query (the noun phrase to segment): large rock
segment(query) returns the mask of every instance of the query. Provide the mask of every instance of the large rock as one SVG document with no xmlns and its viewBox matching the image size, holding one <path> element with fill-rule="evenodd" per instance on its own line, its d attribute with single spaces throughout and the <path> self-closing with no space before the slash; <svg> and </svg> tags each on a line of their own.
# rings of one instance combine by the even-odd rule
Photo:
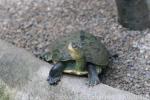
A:
<svg viewBox="0 0 150 100">
<path fill-rule="evenodd" d="M 122 91 L 103 84 L 98 85 L 92 88 L 88 88 L 85 84 L 87 80 L 87 78 L 83 78 L 72 76 L 63 76 L 62 81 L 56 86 L 49 86 L 46 80 L 49 71 L 51 67 L 52 66 L 47 63 L 43 62 L 36 58 L 31 54 L 24 50 L 13 46 L 12 45 L 0 40 L 0 94 L 0 99 L 3 98 L 2 100 L 54 100 L 148 100 L 148 99 L 132 94 L 128 92 Z"/>
<path fill-rule="evenodd" d="M 150 19 L 149 14 L 150 16 L 149 10 L 150 12 L 149 6 L 150 8 L 149 1 L 150 0 L 116 0 L 116 4 L 118 9 L 118 16 L 120 24 L 122 24 L 124 27 L 135 30 L 140 30 L 145 29 L 150 27 Z"/>
</svg>

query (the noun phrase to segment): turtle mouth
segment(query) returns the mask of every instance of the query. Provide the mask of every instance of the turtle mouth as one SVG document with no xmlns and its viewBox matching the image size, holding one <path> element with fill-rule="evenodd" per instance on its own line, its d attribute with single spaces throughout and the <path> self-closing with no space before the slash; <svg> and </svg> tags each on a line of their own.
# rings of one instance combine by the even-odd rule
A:
<svg viewBox="0 0 150 100">
<path fill-rule="evenodd" d="M 82 53 L 80 52 L 82 52 L 80 48 L 75 44 L 74 45 L 71 41 L 68 46 L 69 53 L 73 59 L 78 60 L 76 59 L 81 59 L 82 57 Z"/>
</svg>

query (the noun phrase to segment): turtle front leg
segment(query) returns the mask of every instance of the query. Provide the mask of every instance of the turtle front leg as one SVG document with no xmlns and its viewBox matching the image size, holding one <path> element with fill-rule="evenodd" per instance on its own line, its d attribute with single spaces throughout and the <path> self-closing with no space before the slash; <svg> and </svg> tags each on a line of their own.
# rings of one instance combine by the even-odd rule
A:
<svg viewBox="0 0 150 100">
<path fill-rule="evenodd" d="M 87 67 L 88 73 L 89 83 L 88 81 L 87 85 L 92 86 L 99 84 L 100 82 L 97 71 L 96 70 L 96 65 L 95 65 L 91 63 L 87 63 Z"/>
<path fill-rule="evenodd" d="M 55 64 L 51 69 L 49 73 L 48 79 L 47 80 L 50 85 L 57 85 L 61 78 L 64 68 L 64 66 L 62 62 L 59 62 Z"/>
</svg>

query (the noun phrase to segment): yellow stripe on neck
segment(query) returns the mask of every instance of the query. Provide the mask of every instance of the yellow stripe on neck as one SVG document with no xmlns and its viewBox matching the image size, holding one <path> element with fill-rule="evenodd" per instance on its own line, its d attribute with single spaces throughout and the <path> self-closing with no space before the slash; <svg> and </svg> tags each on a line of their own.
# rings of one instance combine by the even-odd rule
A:
<svg viewBox="0 0 150 100">
<path fill-rule="evenodd" d="M 70 54 L 73 59 L 78 60 L 76 59 L 81 59 L 81 57 L 80 52 L 72 47 L 72 43 L 69 43 L 68 48 Z"/>
</svg>

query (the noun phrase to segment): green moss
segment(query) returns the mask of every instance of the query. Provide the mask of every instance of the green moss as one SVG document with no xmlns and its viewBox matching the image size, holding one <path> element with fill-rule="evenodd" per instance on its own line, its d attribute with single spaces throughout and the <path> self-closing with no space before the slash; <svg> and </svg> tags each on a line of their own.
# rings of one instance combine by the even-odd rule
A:
<svg viewBox="0 0 150 100">
<path fill-rule="evenodd" d="M 10 100 L 9 97 L 8 93 L 6 92 L 6 88 L 3 84 L 1 87 L 0 85 L 0 100 Z"/>
</svg>

